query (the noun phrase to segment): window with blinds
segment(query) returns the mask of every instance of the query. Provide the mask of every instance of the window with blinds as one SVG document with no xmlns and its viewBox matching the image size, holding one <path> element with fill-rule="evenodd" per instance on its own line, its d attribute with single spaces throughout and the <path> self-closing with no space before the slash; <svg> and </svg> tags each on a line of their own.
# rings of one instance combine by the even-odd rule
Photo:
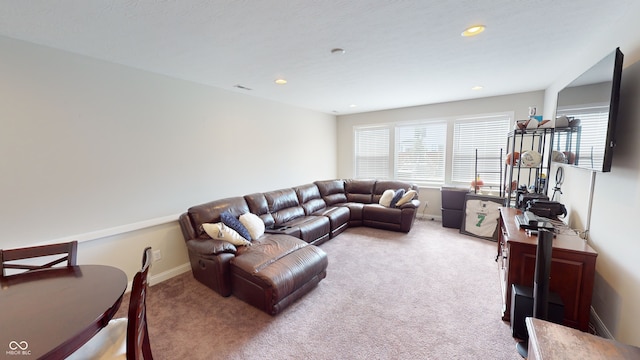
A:
<svg viewBox="0 0 640 360">
<path fill-rule="evenodd" d="M 452 157 L 452 171 L 451 180 L 455 182 L 469 183 L 475 178 L 476 150 L 479 159 L 478 168 L 484 173 L 480 176 L 486 185 L 498 185 L 501 181 L 499 172 L 503 164 L 500 160 L 501 151 L 505 146 L 511 120 L 510 114 L 497 114 L 497 115 L 463 118 L 454 120 L 454 131 Z"/>
<path fill-rule="evenodd" d="M 579 156 L 578 160 L 580 164 L 588 165 L 592 168 L 601 169 L 603 165 L 606 142 L 604 141 L 604 137 L 607 131 L 609 110 L 608 105 L 594 105 L 592 106 L 583 106 L 575 108 L 559 108 L 557 111 L 557 116 L 565 115 L 569 118 L 580 119 L 581 129 L 579 147 L 576 152 Z"/>
<path fill-rule="evenodd" d="M 395 127 L 395 178 L 399 180 L 408 181 L 418 183 L 443 183 L 445 176 L 445 163 L 447 128 L 447 122 L 431 122 L 416 124 L 402 125 Z"/>
<path fill-rule="evenodd" d="M 496 114 L 426 120 L 418 122 L 404 123 L 393 123 L 377 126 L 354 126 L 354 143 L 355 149 L 354 178 L 396 179 L 424 185 L 441 185 L 447 183 L 456 183 L 469 184 L 475 175 L 476 148 L 480 159 L 478 166 L 483 172 L 489 172 L 481 176 L 486 185 L 498 185 L 501 181 L 499 172 L 504 163 L 500 161 L 501 151 L 505 146 L 509 128 L 513 118 L 513 113 Z"/>
<path fill-rule="evenodd" d="M 378 179 L 388 179 L 390 172 L 390 127 L 370 127 L 368 128 L 355 128 L 355 178 Z"/>
</svg>

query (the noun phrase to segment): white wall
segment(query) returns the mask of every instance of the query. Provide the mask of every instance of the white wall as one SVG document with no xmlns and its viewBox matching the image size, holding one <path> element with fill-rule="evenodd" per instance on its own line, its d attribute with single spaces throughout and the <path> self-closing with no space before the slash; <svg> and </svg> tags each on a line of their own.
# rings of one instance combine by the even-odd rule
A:
<svg viewBox="0 0 640 360">
<path fill-rule="evenodd" d="M 542 91 L 532 92 L 459 101 L 364 113 L 349 115 L 338 116 L 338 177 L 345 178 L 350 178 L 354 176 L 354 139 L 353 130 L 354 126 L 366 124 L 378 124 L 407 121 L 437 119 L 448 118 L 458 116 L 505 112 L 514 112 L 516 119 L 527 119 L 529 106 L 537 106 L 540 113 L 542 110 L 541 106 L 544 100 L 544 95 Z M 441 215 L 441 200 L 440 187 L 421 187 L 419 195 L 421 202 L 421 208 L 419 214 L 426 217 L 439 219 Z"/>
<path fill-rule="evenodd" d="M 144 246 L 149 244 L 163 251 L 163 261 L 153 265 L 152 275 L 174 270 L 187 262 L 186 249 L 175 217 L 192 205 L 220 198 L 276 189 L 336 177 L 336 120 L 334 116 L 262 100 L 240 92 L 217 89 L 24 42 L 0 37 L 0 169 L 0 247 L 15 247 L 76 238 L 83 240 L 99 238 L 80 245 L 79 262 L 110 263 L 126 269 L 130 278 L 139 267 Z"/>
<path fill-rule="evenodd" d="M 611 31 L 594 40 L 582 54 L 573 54 L 574 65 L 545 91 L 544 117 L 552 117 L 555 112 L 557 91 L 617 47 L 625 54 L 625 69 L 623 73 L 620 114 L 617 132 L 617 144 L 614 150 L 613 165 L 610 173 L 595 173 L 593 191 L 591 187 L 592 172 L 565 166 L 565 181 L 562 187 L 563 194 L 560 199 L 570 210 L 569 225 L 582 231 L 590 224 L 589 243 L 598 253 L 596 268 L 596 279 L 592 304 L 596 317 L 596 325 L 600 325 L 617 340 L 640 347 L 640 263 L 637 258 L 640 251 L 637 229 L 640 200 L 639 190 L 640 182 L 640 146 L 637 141 L 640 136 L 639 118 L 640 76 L 640 39 L 637 35 L 640 31 L 640 23 L 636 20 L 640 14 L 640 3 L 635 2 L 624 20 L 611 26 Z M 593 198 L 592 213 L 589 217 L 589 198 Z"/>
</svg>

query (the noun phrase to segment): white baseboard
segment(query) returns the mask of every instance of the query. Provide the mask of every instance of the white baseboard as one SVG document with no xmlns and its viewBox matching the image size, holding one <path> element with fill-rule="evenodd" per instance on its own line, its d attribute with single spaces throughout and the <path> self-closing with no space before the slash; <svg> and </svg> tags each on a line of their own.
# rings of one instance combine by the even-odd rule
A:
<svg viewBox="0 0 640 360">
<path fill-rule="evenodd" d="M 186 263 L 176 267 L 168 270 L 158 274 L 156 274 L 150 277 L 150 285 L 154 285 L 162 282 L 179 275 L 183 273 L 191 270 L 190 263 Z"/>
<path fill-rule="evenodd" d="M 441 215 L 426 214 L 418 213 L 417 216 L 418 219 L 425 220 L 442 221 L 442 219 Z"/>
<path fill-rule="evenodd" d="M 153 275 L 149 277 L 149 285 L 152 286 L 160 283 L 174 277 L 191 270 L 190 263 L 186 263 L 168 270 L 158 274 Z M 132 281 L 128 283 L 126 292 L 130 292 L 132 285 Z"/>
<path fill-rule="evenodd" d="M 607 328 L 595 311 L 593 307 L 591 307 L 590 310 L 590 316 L 597 335 L 608 339 L 614 340 L 614 338 L 610 331 Z"/>
</svg>

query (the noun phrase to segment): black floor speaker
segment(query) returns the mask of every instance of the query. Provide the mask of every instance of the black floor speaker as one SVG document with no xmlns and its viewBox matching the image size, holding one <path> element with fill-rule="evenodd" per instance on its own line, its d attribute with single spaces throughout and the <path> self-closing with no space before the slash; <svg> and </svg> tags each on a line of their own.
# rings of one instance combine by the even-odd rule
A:
<svg viewBox="0 0 640 360">
<path fill-rule="evenodd" d="M 512 294 L 510 314 L 512 336 L 522 340 L 528 340 L 528 334 L 526 329 L 525 318 L 533 316 L 533 306 L 534 302 L 533 295 L 533 288 L 515 284 L 512 284 Z M 564 305 L 559 295 L 554 292 L 549 292 L 548 317 L 548 321 L 560 324 L 563 324 L 564 314 Z"/>
</svg>

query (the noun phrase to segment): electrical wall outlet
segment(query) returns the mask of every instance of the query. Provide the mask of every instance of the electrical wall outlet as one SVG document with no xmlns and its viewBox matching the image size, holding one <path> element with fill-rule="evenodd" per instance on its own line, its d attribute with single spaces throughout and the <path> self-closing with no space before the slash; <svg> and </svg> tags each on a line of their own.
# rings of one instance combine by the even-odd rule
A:
<svg viewBox="0 0 640 360">
<path fill-rule="evenodd" d="M 162 259 L 162 255 L 161 250 L 157 249 L 158 250 L 153 250 L 153 261 L 156 262 L 161 260 Z"/>
</svg>

